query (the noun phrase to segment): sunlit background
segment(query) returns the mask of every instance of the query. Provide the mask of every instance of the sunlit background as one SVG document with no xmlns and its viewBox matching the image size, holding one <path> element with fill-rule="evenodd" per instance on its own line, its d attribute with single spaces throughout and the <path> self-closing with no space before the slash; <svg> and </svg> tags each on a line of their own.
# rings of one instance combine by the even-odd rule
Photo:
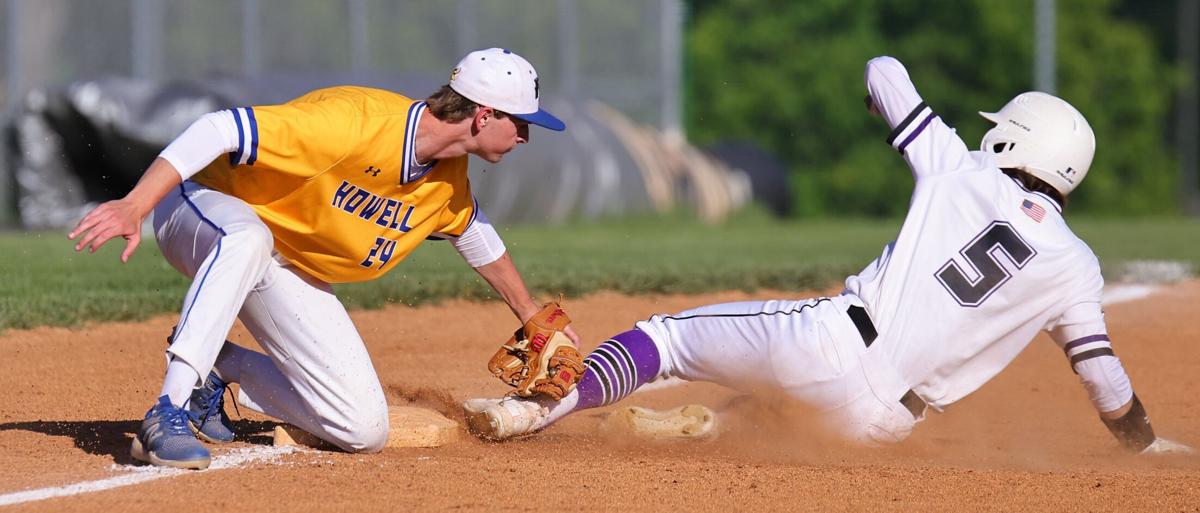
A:
<svg viewBox="0 0 1200 513">
<path fill-rule="evenodd" d="M 994 111 L 1022 90 L 1041 89 L 1062 96 L 1082 110 L 1095 129 L 1099 145 L 1090 176 L 1072 199 L 1071 216 L 1163 216 L 1198 215 L 1196 70 L 1200 3 L 1195 0 L 938 0 L 688 0 L 0 0 L 0 108 L 4 150 L 0 159 L 0 226 L 20 228 L 55 228 L 69 225 L 94 203 L 123 195 L 158 151 L 200 114 L 229 106 L 279 103 L 314 88 L 346 83 L 387 88 L 422 98 L 447 81 L 451 67 L 470 49 L 505 46 L 527 57 L 540 72 L 544 106 L 568 122 L 567 133 L 534 132 L 532 141 L 497 166 L 473 160 L 473 188 L 491 218 L 503 223 L 547 223 L 683 210 L 712 223 L 753 204 L 784 217 L 897 217 L 904 213 L 913 182 L 902 161 L 883 141 L 888 130 L 863 110 L 862 66 L 871 56 L 890 54 L 904 61 L 925 99 L 974 148 L 987 126 L 976 111 Z"/>
</svg>

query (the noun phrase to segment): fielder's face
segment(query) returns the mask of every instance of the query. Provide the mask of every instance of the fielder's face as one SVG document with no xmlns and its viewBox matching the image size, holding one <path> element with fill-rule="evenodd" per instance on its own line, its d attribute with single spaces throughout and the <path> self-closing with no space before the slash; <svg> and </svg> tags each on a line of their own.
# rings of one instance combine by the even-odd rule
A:
<svg viewBox="0 0 1200 513">
<path fill-rule="evenodd" d="M 518 144 L 529 142 L 529 123 L 510 115 L 498 118 L 492 108 L 480 108 L 475 120 L 477 129 L 476 138 L 478 145 L 478 156 L 492 163 L 499 162 L 505 154 L 512 150 Z"/>
</svg>

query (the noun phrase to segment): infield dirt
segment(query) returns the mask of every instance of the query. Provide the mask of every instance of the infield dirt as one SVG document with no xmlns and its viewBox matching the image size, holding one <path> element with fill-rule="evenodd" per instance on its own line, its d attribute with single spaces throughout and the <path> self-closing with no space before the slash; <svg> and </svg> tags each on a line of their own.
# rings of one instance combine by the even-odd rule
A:
<svg viewBox="0 0 1200 513">
<path fill-rule="evenodd" d="M 1138 458 L 1124 453 L 1101 424 L 1062 353 L 1042 335 L 1000 376 L 942 414 L 931 414 L 901 446 L 872 450 L 847 447 L 815 432 L 798 412 L 781 417 L 714 384 L 682 384 L 635 394 L 624 403 L 660 408 L 698 402 L 722 411 L 722 435 L 716 442 L 663 444 L 612 441 L 596 434 L 604 409 L 583 412 L 534 437 L 498 445 L 464 437 L 452 445 L 434 449 L 389 449 L 375 456 L 308 451 L 238 468 L 190 473 L 136 485 L 8 506 L 9 510 L 70 511 L 556 511 L 877 511 L 1200 511 L 1200 457 Z M 89 325 L 83 328 L 10 331 L 0 337 L 0 495 L 101 479 L 130 472 L 129 442 L 161 384 L 164 339 L 176 319 L 169 315 L 146 322 Z M 499 303 L 451 302 L 436 306 L 353 312 L 393 404 L 416 403 L 456 416 L 458 400 L 502 394 L 507 389 L 486 372 L 485 362 L 516 324 L 506 307 Z M 1200 447 L 1200 348 L 1200 280 L 1169 286 L 1148 298 L 1107 307 L 1110 335 L 1159 434 Z M 820 293 L 759 292 L 676 296 L 595 295 L 566 302 L 587 350 L 646 316 L 709 303 L 756 298 L 811 297 Z M 231 413 L 242 432 L 238 443 L 213 448 L 215 457 L 234 448 L 269 445 L 273 422 L 244 410 Z M 257 347 L 239 325 L 230 340 L 248 347 Z"/>
</svg>

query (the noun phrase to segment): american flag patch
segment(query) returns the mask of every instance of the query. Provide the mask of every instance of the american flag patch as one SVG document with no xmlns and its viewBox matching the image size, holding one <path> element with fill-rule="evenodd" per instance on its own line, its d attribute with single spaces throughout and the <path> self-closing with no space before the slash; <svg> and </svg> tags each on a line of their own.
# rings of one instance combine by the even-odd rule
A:
<svg viewBox="0 0 1200 513">
<path fill-rule="evenodd" d="M 1046 212 L 1044 208 L 1037 204 L 1027 199 L 1022 201 L 1021 211 L 1040 224 Z"/>
</svg>

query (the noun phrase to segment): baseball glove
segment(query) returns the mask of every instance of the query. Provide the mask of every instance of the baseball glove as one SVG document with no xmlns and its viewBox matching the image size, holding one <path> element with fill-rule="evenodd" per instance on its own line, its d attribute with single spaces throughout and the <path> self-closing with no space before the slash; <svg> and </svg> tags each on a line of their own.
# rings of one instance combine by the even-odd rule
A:
<svg viewBox="0 0 1200 513">
<path fill-rule="evenodd" d="M 563 331 L 571 321 L 558 302 L 549 302 L 514 333 L 513 337 L 504 343 L 488 363 L 489 371 L 504 383 L 516 388 L 514 394 L 525 397 L 543 394 L 557 400 L 561 399 L 572 390 L 581 378 L 585 370 L 581 355 Z"/>
</svg>

